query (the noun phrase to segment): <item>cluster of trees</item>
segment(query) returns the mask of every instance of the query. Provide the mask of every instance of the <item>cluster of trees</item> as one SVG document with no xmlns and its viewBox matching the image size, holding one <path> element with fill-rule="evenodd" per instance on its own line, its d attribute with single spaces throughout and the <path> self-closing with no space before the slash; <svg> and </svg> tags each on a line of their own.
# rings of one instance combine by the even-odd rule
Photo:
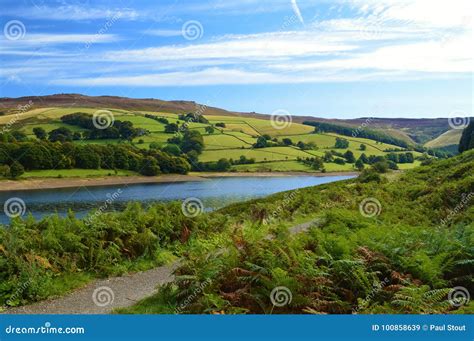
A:
<svg viewBox="0 0 474 341">
<path fill-rule="evenodd" d="M 236 165 L 250 164 L 254 164 L 255 163 L 255 159 L 253 158 L 247 158 L 246 156 L 242 155 L 241 155 L 238 160 L 229 159 L 231 160 L 229 160 L 231 164 Z"/>
<path fill-rule="evenodd" d="M 345 149 L 349 147 L 349 141 L 345 139 L 337 137 L 336 140 L 335 145 L 334 147 L 338 149 Z"/>
<path fill-rule="evenodd" d="M 257 142 L 252 146 L 255 148 L 260 148 L 280 146 L 295 146 L 303 150 L 310 150 L 317 149 L 317 145 L 313 142 L 306 143 L 299 140 L 296 144 L 289 138 L 284 138 L 280 141 L 276 138 L 272 138 L 267 133 L 258 137 Z"/>
<path fill-rule="evenodd" d="M 214 172 L 219 171 L 224 172 L 230 170 L 230 169 L 232 165 L 230 161 L 231 160 L 229 160 L 225 158 L 221 158 L 216 162 L 197 162 L 193 164 L 193 170 L 200 171 L 205 171 Z"/>
<path fill-rule="evenodd" d="M 394 161 L 392 162 L 399 163 L 413 163 L 415 159 L 413 153 L 409 152 L 405 152 L 407 153 L 400 153 L 398 154 L 394 153 L 390 153 L 385 156 L 387 160 Z"/>
<path fill-rule="evenodd" d="M 183 134 L 178 135 L 171 138 L 167 140 L 168 143 L 173 144 L 178 146 L 182 152 L 188 154 L 191 152 L 193 152 L 197 154 L 201 154 L 204 148 L 204 141 L 202 135 L 196 130 L 184 130 Z"/>
<path fill-rule="evenodd" d="M 467 150 L 474 149 L 474 121 L 471 121 L 469 125 L 465 128 L 463 132 L 459 143 L 459 147 L 458 149 L 460 153 L 462 153 Z"/>
<path fill-rule="evenodd" d="M 67 124 L 81 127 L 88 130 L 81 135 L 85 139 L 115 139 L 120 138 L 128 140 L 132 140 L 133 138 L 147 134 L 146 129 L 134 128 L 132 122 L 116 120 L 109 127 L 102 129 L 97 128 L 94 124 L 93 116 L 89 114 L 80 112 L 66 115 L 61 117 L 61 121 Z M 57 133 L 57 129 L 50 132 L 50 141 L 71 141 L 72 139 L 71 134 L 67 134 L 66 128 L 58 128 L 62 130 Z M 60 135 L 60 139 L 51 140 L 51 132 L 56 138 Z M 67 135 L 63 135 L 64 131 Z"/>
<path fill-rule="evenodd" d="M 144 116 L 148 118 L 152 119 L 159 122 L 163 124 L 168 124 L 169 122 L 167 118 L 154 115 L 150 114 L 145 114 Z"/>
<path fill-rule="evenodd" d="M 177 117 L 181 120 L 188 122 L 192 122 L 208 124 L 209 122 L 204 116 L 199 114 L 193 113 L 189 113 L 185 114 L 181 114 Z"/>
<path fill-rule="evenodd" d="M 191 168 L 186 158 L 174 156 L 159 150 L 142 150 L 129 145 L 81 145 L 68 142 L 63 143 L 44 141 L 38 142 L 0 143 L 0 164 L 9 167 L 3 173 L 17 178 L 22 172 L 21 166 L 25 170 L 58 169 L 69 169 L 73 168 L 92 169 L 119 169 L 136 171 L 144 175 L 156 175 L 160 173 L 177 173 L 186 174 Z"/>
<path fill-rule="evenodd" d="M 367 129 L 358 129 L 356 137 L 371 139 L 380 142 L 395 145 L 404 148 L 408 148 L 408 143 L 404 141 L 382 133 L 375 131 Z M 343 126 L 335 124 L 322 122 L 304 121 L 303 124 L 316 127 L 315 132 L 328 132 L 337 133 L 346 136 L 354 136 L 354 129 L 350 127 Z"/>
<path fill-rule="evenodd" d="M 220 171 L 222 172 L 230 170 L 232 165 L 255 164 L 255 158 L 248 158 L 242 154 L 238 160 L 222 158 L 215 162 L 193 162 L 193 170 L 200 171 Z"/>
<path fill-rule="evenodd" d="M 313 169 L 316 170 L 320 170 L 324 172 L 325 170 L 323 161 L 324 160 L 320 157 L 315 156 L 317 157 L 312 157 L 302 158 L 298 157 L 297 160 L 297 161 L 309 166 Z"/>
</svg>

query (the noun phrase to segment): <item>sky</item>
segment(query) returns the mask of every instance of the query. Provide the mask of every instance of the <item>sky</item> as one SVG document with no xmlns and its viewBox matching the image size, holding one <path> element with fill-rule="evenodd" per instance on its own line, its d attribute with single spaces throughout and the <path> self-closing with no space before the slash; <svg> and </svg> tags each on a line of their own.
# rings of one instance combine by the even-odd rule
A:
<svg viewBox="0 0 474 341">
<path fill-rule="evenodd" d="M 473 51 L 474 1 L 470 0 L 246 0 L 203 0 L 199 1 L 165 0 L 144 1 L 124 0 L 1 0 L 0 18 L 4 33 L 0 37 L 0 97 L 13 97 L 71 93 L 179 100 L 189 100 L 234 111 L 267 113 L 284 110 L 294 115 L 307 115 L 330 118 L 379 117 L 432 117 L 473 116 Z"/>
</svg>

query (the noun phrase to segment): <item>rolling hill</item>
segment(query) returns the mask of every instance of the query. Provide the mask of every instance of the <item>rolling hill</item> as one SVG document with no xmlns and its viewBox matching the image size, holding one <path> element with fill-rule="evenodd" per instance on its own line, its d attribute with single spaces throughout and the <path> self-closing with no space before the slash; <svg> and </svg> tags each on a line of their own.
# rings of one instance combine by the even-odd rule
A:
<svg viewBox="0 0 474 341">
<path fill-rule="evenodd" d="M 355 170 L 354 161 L 368 156 L 370 164 L 386 157 L 398 164 L 399 169 L 413 168 L 426 158 L 415 146 L 411 137 L 414 133 L 420 141 L 429 134 L 435 134 L 445 129 L 448 119 L 394 119 L 364 118 L 348 120 L 330 120 L 311 117 L 295 116 L 282 127 L 271 120 L 271 115 L 233 112 L 217 108 L 204 106 L 188 101 L 165 101 L 153 99 L 137 99 L 109 96 L 96 97 L 71 94 L 62 94 L 40 97 L 0 98 L 1 113 L 0 124 L 4 131 L 16 132 L 29 141 L 37 141 L 35 130 L 42 129 L 46 135 L 61 129 L 70 130 L 71 140 L 76 145 L 121 145 L 125 143 L 145 154 L 152 150 L 163 150 L 168 147 L 176 149 L 170 139 L 177 135 L 167 130 L 170 123 L 190 131 L 200 132 L 203 142 L 203 148 L 197 161 L 203 164 L 192 168 L 209 171 L 209 165 L 223 159 L 230 161 L 232 171 L 248 172 L 263 171 L 299 171 L 312 172 L 319 170 L 334 172 Z M 62 120 L 65 115 L 81 113 L 91 118 L 98 110 L 107 110 L 116 122 L 128 122 L 142 133 L 127 141 L 118 137 L 91 137 L 89 128 L 71 124 Z M 337 130 L 324 131 L 311 125 L 315 122 L 329 123 L 335 127 L 346 127 L 344 132 Z M 191 112 L 203 117 L 202 121 L 187 120 L 183 115 Z M 49 176 L 67 176 L 64 170 L 49 171 Z M 365 133 L 376 130 L 374 135 L 365 136 L 351 133 L 365 129 Z M 29 177 L 42 174 L 31 169 L 22 176 Z M 341 139 L 348 143 L 342 147 L 335 145 Z M 449 141 L 457 144 L 455 134 Z M 318 167 L 319 157 L 325 162 Z M 186 156 L 177 150 L 174 155 Z M 410 154 L 407 162 L 405 156 L 406 152 Z M 400 140 L 413 142 L 395 143 Z M 392 138 L 384 138 L 388 133 Z"/>
<path fill-rule="evenodd" d="M 17 111 L 19 106 L 25 106 L 32 102 L 32 108 L 66 107 L 71 108 L 77 107 L 94 108 L 108 108 L 131 111 L 147 111 L 177 113 L 201 111 L 206 115 L 234 116 L 269 120 L 271 115 L 252 112 L 237 112 L 199 104 L 193 101 L 169 101 L 150 98 L 140 99 L 112 96 L 89 96 L 78 94 L 54 94 L 56 95 L 36 96 L 13 98 L 0 98 L 0 116 Z M 292 118 L 294 123 L 303 123 L 304 121 L 325 122 L 346 126 L 356 129 L 360 127 L 365 127 L 379 131 L 396 138 L 401 139 L 410 144 L 424 144 L 450 130 L 447 118 L 423 119 L 360 117 L 355 119 L 328 119 L 309 116 L 303 116 L 293 115 Z"/>
</svg>

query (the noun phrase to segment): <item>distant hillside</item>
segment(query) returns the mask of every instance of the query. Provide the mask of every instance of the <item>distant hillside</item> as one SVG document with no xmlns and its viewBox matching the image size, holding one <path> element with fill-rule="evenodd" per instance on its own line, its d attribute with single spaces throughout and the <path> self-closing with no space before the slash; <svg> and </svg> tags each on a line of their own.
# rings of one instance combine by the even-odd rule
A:
<svg viewBox="0 0 474 341">
<path fill-rule="evenodd" d="M 32 108 L 55 107 L 90 107 L 95 108 L 99 107 L 112 108 L 127 110 L 140 110 L 161 111 L 175 113 L 194 112 L 199 109 L 200 105 L 192 101 L 167 101 L 149 98 L 147 99 L 136 99 L 124 97 L 112 96 L 87 96 L 79 94 L 55 94 L 57 95 L 39 96 L 34 96 L 15 98 L 0 98 L 0 111 L 6 111 L 17 108 L 20 105 L 25 105 L 32 102 Z M 211 107 L 206 107 L 205 113 L 208 115 L 231 115 L 235 114 L 222 109 Z"/>
<path fill-rule="evenodd" d="M 89 96 L 78 94 L 57 94 L 53 95 L 24 97 L 16 98 L 0 98 L 0 115 L 18 107 L 32 102 L 34 108 L 57 107 L 70 107 L 113 108 L 127 110 L 144 110 L 180 113 L 201 111 L 206 115 L 236 116 L 265 119 L 269 119 L 271 115 L 252 112 L 242 112 L 230 111 L 214 107 L 204 106 L 193 101 L 168 101 L 150 98 L 138 99 L 114 96 Z M 373 118 L 365 117 L 354 119 L 327 119 L 310 116 L 299 116 L 293 115 L 293 122 L 300 123 L 305 121 L 324 122 L 343 125 L 356 129 L 361 127 L 379 131 L 395 138 L 403 140 L 410 144 L 423 144 L 438 137 L 450 129 L 447 118 L 425 119 L 385 118 Z"/>
<path fill-rule="evenodd" d="M 426 143 L 425 144 L 424 146 L 428 148 L 440 148 L 453 145 L 458 145 L 462 134 L 462 130 L 460 129 L 451 129 L 434 139 Z"/>
</svg>

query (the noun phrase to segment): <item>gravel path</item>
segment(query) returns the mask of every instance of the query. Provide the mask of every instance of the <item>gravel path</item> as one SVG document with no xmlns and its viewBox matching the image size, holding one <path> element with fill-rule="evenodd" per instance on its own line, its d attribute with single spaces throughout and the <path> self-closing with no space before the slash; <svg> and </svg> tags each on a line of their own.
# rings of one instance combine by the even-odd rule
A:
<svg viewBox="0 0 474 341">
<path fill-rule="evenodd" d="M 154 294 L 158 286 L 172 281 L 173 277 L 172 273 L 177 264 L 177 262 L 169 266 L 164 266 L 145 271 L 123 276 L 94 281 L 83 288 L 74 291 L 66 296 L 54 299 L 44 301 L 30 305 L 8 309 L 3 313 L 12 314 L 106 314 L 111 313 L 113 309 L 127 307 L 136 303 L 137 301 Z"/>
<path fill-rule="evenodd" d="M 20 307 L 10 308 L 3 312 L 7 314 L 110 314 L 114 309 L 126 307 L 133 305 L 138 301 L 154 294 L 160 285 L 173 281 L 173 271 L 178 265 L 178 260 L 171 265 L 158 267 L 147 271 L 95 281 L 82 288 L 77 290 L 63 297 L 47 300 L 30 305 Z M 310 227 L 318 225 L 322 220 L 318 219 L 293 226 L 289 230 L 291 235 L 307 231 Z M 273 239 L 273 236 L 268 236 L 267 239 Z"/>
</svg>

